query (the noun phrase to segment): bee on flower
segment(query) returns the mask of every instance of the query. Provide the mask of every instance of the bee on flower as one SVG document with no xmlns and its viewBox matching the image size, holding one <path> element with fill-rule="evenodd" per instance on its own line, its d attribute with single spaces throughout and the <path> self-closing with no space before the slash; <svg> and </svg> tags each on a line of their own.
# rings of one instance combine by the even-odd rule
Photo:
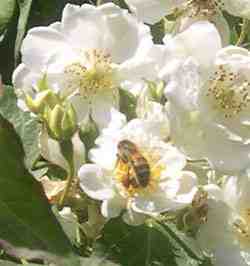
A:
<svg viewBox="0 0 250 266">
<path fill-rule="evenodd" d="M 113 109 L 111 112 L 112 120 L 108 127 L 104 129 L 96 141 L 97 148 L 90 150 L 89 157 L 93 163 L 84 165 L 79 169 L 80 186 L 87 195 L 94 199 L 102 201 L 101 209 L 103 216 L 110 218 L 118 216 L 122 214 L 123 218 L 127 223 L 136 225 L 143 223 L 148 215 L 156 215 L 166 211 L 179 209 L 191 203 L 197 188 L 197 178 L 194 173 L 183 169 L 186 164 L 185 156 L 169 143 L 164 142 L 160 137 L 154 135 L 152 129 L 155 124 L 146 120 L 134 119 L 127 123 L 124 115 Z"/>
</svg>

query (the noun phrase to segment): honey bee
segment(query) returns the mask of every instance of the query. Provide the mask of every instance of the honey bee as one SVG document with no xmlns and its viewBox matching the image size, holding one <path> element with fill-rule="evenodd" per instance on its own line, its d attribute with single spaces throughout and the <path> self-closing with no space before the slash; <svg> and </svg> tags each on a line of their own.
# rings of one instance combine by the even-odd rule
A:
<svg viewBox="0 0 250 266">
<path fill-rule="evenodd" d="M 128 170 L 124 179 L 123 180 L 123 185 L 128 188 L 131 186 L 135 188 L 142 187 L 144 188 L 148 185 L 150 176 L 150 167 L 147 161 L 144 156 L 140 153 L 136 145 L 132 142 L 128 140 L 123 140 L 118 143 L 118 149 L 117 158 L 118 156 L 117 164 L 120 160 L 123 163 L 128 165 Z"/>
</svg>

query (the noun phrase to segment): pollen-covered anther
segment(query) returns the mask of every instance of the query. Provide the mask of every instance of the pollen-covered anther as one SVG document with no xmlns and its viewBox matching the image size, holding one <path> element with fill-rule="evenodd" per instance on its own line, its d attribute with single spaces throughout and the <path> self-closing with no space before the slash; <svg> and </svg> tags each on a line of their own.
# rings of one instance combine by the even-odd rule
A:
<svg viewBox="0 0 250 266">
<path fill-rule="evenodd" d="M 91 50 L 85 51 L 82 53 L 85 58 L 85 59 L 89 64 L 90 66 L 94 67 L 103 66 L 107 70 L 111 70 L 111 65 L 112 61 L 111 59 L 111 55 L 107 53 L 102 50 L 97 49 L 93 49 Z"/>
<path fill-rule="evenodd" d="M 186 9 L 190 18 L 195 18 L 197 17 L 210 19 L 211 18 L 216 14 L 219 9 L 223 9 L 224 5 L 223 1 L 217 0 L 190 0 L 192 1 L 188 1 L 188 3 Z"/>
<path fill-rule="evenodd" d="M 239 243 L 242 247 L 250 247 L 250 209 L 247 209 L 242 212 L 241 211 L 241 216 L 234 221 L 233 225 L 234 231 L 237 235 Z"/>
<path fill-rule="evenodd" d="M 110 55 L 101 50 L 93 49 L 86 51 L 82 52 L 82 61 L 80 62 L 73 63 L 66 67 L 64 71 L 65 75 L 65 85 L 70 92 L 78 92 L 82 96 L 87 99 L 91 100 L 91 96 L 93 96 L 100 93 L 100 94 L 105 93 L 105 91 L 111 90 L 111 91 L 117 88 L 117 84 L 115 76 L 115 71 L 113 67 Z"/>
<path fill-rule="evenodd" d="M 213 77 L 209 80 L 209 86 L 206 95 L 210 99 L 212 104 L 214 108 L 222 112 L 225 118 L 230 118 L 240 113 L 250 106 L 250 82 L 244 78 L 238 73 L 231 72 L 226 69 L 222 66 L 219 66 L 218 70 L 214 73 Z"/>
<path fill-rule="evenodd" d="M 239 236 L 241 238 L 248 238 L 248 240 L 250 236 L 249 232 L 249 229 L 247 225 L 243 222 L 245 221 L 238 220 L 236 221 L 235 221 L 233 225 L 236 232 Z"/>
</svg>

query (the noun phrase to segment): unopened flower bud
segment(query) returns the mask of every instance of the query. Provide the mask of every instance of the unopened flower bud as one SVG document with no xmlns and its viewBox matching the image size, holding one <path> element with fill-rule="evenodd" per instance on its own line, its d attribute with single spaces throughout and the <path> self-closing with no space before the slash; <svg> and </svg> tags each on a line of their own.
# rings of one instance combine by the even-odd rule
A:
<svg viewBox="0 0 250 266">
<path fill-rule="evenodd" d="M 77 128 L 77 116 L 75 111 L 72 105 L 71 104 L 67 106 L 62 121 L 62 130 L 64 133 L 65 138 L 71 138 L 74 133 L 76 132 Z"/>
<path fill-rule="evenodd" d="M 150 96 L 152 100 L 163 104 L 165 101 L 164 93 L 165 83 L 164 81 L 161 81 L 157 83 L 153 81 L 146 81 L 150 95 Z"/>
<path fill-rule="evenodd" d="M 45 73 L 42 78 L 37 81 L 36 87 L 40 93 L 41 92 L 47 90 L 49 90 L 48 82 L 47 80 L 47 76 Z"/>
<path fill-rule="evenodd" d="M 54 94 L 51 90 L 46 90 L 37 94 L 36 98 L 34 99 L 30 96 L 27 93 L 26 98 L 26 104 L 30 110 L 31 111 L 34 113 L 38 114 L 43 115 L 43 114 L 45 110 L 47 106 L 48 107 L 52 109 L 59 101 L 58 96 Z"/>
<path fill-rule="evenodd" d="M 49 135 L 54 139 L 61 141 L 70 139 L 76 131 L 77 129 L 77 120 L 75 111 L 72 105 L 67 105 L 69 106 L 64 107 L 58 104 L 52 109 L 48 108 L 45 115 L 46 118 Z"/>
<path fill-rule="evenodd" d="M 98 136 L 99 132 L 97 125 L 91 117 L 90 115 L 87 120 L 83 124 L 80 131 L 80 137 L 82 141 L 83 141 L 85 145 L 87 150 L 90 150 L 94 145 L 95 141 Z"/>
</svg>

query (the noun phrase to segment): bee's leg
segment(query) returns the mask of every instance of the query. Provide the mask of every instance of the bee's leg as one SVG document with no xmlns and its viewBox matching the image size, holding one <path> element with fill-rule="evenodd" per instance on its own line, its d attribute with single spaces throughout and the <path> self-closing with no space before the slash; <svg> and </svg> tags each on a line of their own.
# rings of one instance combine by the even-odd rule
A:
<svg viewBox="0 0 250 266">
<path fill-rule="evenodd" d="M 117 153 L 116 155 L 117 159 L 115 164 L 115 168 L 117 168 L 119 163 L 121 159 L 120 155 Z"/>
<path fill-rule="evenodd" d="M 124 187 L 128 189 L 130 185 L 130 180 L 129 176 L 130 172 L 129 174 L 130 170 L 129 165 L 126 164 L 126 168 L 121 171 L 120 168 L 118 171 L 121 176 L 122 176 L 121 180 L 123 185 L 124 185 Z"/>
<path fill-rule="evenodd" d="M 127 177 L 129 180 L 129 175 L 130 167 L 128 165 L 127 170 Z"/>
<path fill-rule="evenodd" d="M 131 168 L 129 162 L 127 165 L 126 177 L 124 179 L 124 184 L 126 188 L 129 188 L 131 184 L 131 173 L 130 172 Z"/>
<path fill-rule="evenodd" d="M 137 170 L 136 172 L 136 167 L 133 161 L 130 162 L 131 168 L 132 170 L 133 168 L 133 174 L 131 178 L 133 181 L 134 185 L 137 184 L 136 186 L 137 188 L 140 184 L 140 180 L 138 179 Z"/>
</svg>

